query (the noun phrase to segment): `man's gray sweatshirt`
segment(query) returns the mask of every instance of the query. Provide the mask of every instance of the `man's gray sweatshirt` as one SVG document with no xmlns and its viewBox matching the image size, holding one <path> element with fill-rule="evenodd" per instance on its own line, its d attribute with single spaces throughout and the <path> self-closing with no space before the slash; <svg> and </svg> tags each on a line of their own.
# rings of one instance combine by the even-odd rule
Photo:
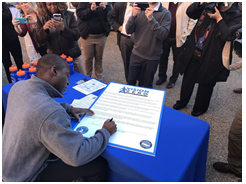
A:
<svg viewBox="0 0 246 184">
<path fill-rule="evenodd" d="M 168 36 L 171 24 L 171 15 L 170 11 L 165 8 L 160 4 L 158 11 L 154 11 L 153 14 L 153 19 L 149 22 L 145 14 L 145 11 L 140 11 L 142 12 L 138 14 L 135 17 L 131 16 L 128 21 L 126 25 L 126 31 L 129 35 L 134 33 L 134 47 L 132 51 L 134 54 L 144 59 L 151 60 L 159 60 L 162 53 L 162 47 L 164 39 Z"/>
<path fill-rule="evenodd" d="M 4 181 L 8 182 L 19 181 L 34 181 L 38 174 L 52 161 L 56 161 L 57 159 L 52 160 L 48 159 L 51 152 L 67 164 L 76 167 L 88 163 L 100 155 L 106 148 L 110 135 L 106 129 L 101 129 L 96 132 L 94 136 L 89 139 L 84 139 L 81 133 L 71 129 L 70 116 L 66 113 L 70 111 L 71 106 L 65 103 L 61 104 L 55 101 L 53 98 L 63 96 L 56 89 L 46 82 L 32 75 L 31 79 L 24 81 L 20 81 L 13 85 L 8 97 L 7 109 L 2 139 L 2 176 Z"/>
</svg>

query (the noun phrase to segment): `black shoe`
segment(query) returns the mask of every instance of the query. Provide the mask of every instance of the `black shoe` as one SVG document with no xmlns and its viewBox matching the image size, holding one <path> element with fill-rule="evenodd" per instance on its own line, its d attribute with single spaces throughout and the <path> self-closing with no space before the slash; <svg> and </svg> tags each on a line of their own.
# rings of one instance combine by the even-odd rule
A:
<svg viewBox="0 0 246 184">
<path fill-rule="evenodd" d="M 177 103 L 173 105 L 173 109 L 179 110 L 187 106 L 183 106 Z"/>
<path fill-rule="evenodd" d="M 169 82 L 166 87 L 167 88 L 169 89 L 174 87 L 175 83 Z"/>
<path fill-rule="evenodd" d="M 160 79 L 156 81 L 156 85 L 160 85 L 165 82 L 166 82 L 166 79 L 161 79 L 160 77 Z"/>
<path fill-rule="evenodd" d="M 213 165 L 214 169 L 219 172 L 224 173 L 231 173 L 238 177 L 242 177 L 242 174 L 237 174 L 232 171 L 229 167 L 228 163 L 219 162 L 215 162 Z"/>
<path fill-rule="evenodd" d="M 242 93 L 242 88 L 237 88 L 232 91 L 235 93 Z"/>
<path fill-rule="evenodd" d="M 191 115 L 196 117 L 201 115 L 205 113 L 206 112 L 202 111 L 193 110 L 191 113 Z"/>
</svg>

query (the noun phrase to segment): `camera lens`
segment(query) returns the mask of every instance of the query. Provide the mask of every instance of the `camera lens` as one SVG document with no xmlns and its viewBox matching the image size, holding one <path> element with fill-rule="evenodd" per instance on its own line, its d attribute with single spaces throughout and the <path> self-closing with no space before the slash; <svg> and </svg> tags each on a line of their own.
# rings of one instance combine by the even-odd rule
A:
<svg viewBox="0 0 246 184">
<path fill-rule="evenodd" d="M 211 3 L 207 5 L 204 9 L 205 12 L 208 13 L 215 13 L 215 9 L 216 3 Z"/>
</svg>

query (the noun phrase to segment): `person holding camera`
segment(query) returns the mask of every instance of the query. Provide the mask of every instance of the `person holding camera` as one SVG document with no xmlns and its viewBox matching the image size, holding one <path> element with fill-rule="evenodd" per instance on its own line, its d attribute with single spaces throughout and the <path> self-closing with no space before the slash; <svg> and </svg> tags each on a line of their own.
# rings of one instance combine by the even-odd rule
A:
<svg viewBox="0 0 246 184">
<path fill-rule="evenodd" d="M 117 32 L 117 44 L 121 53 L 122 58 L 123 62 L 125 77 L 126 81 L 127 81 L 129 70 L 130 61 L 130 57 L 132 52 L 133 46 L 134 45 L 132 39 L 131 34 L 127 34 L 125 28 L 129 18 L 131 17 L 134 2 L 118 2 L 114 4 L 113 10 L 108 13 L 108 20 L 113 29 Z M 144 76 L 141 75 L 138 80 L 138 84 L 139 86 L 143 86 L 143 80 L 142 80 Z"/>
<path fill-rule="evenodd" d="M 103 54 L 105 46 L 110 30 L 110 26 L 107 19 L 108 13 L 111 9 L 111 4 L 107 4 L 103 2 L 91 2 L 93 3 L 86 2 L 82 2 L 77 5 L 76 14 L 79 20 L 79 25 L 78 25 L 82 39 L 81 38 L 81 43 L 83 50 L 85 65 L 86 75 L 91 77 L 93 70 L 93 60 L 95 57 L 95 75 L 98 80 L 102 80 L 103 70 L 102 61 L 103 63 Z"/>
<path fill-rule="evenodd" d="M 33 36 L 33 34 L 36 30 L 37 17 L 38 13 L 36 10 L 37 5 L 36 4 L 35 2 L 19 2 L 19 5 L 21 9 L 22 9 L 24 13 L 22 16 L 23 19 L 20 20 L 16 19 L 16 17 L 13 18 L 12 22 L 14 26 L 15 30 L 19 36 L 24 37 L 28 55 L 31 62 L 33 64 L 36 60 L 41 58 L 41 56 L 39 53 L 37 44 L 34 39 Z"/>
<path fill-rule="evenodd" d="M 223 66 L 222 57 L 222 51 L 226 42 L 231 34 L 230 27 L 237 25 L 242 21 L 242 15 L 238 8 L 238 4 L 231 2 L 211 3 L 195 2 L 189 6 L 186 12 L 189 17 L 193 19 L 199 19 L 195 27 L 185 43 L 183 53 L 181 56 L 182 60 L 179 66 L 179 71 L 183 78 L 180 95 L 180 100 L 177 101 L 173 108 L 177 110 L 181 109 L 187 106 L 193 91 L 195 83 L 199 83 L 194 106 L 191 114 L 194 116 L 199 116 L 207 111 L 213 91 L 213 89 L 217 82 L 224 82 L 227 80 L 230 71 Z"/>
<path fill-rule="evenodd" d="M 80 73 L 85 74 L 84 64 L 80 49 L 77 42 L 80 36 L 80 34 L 77 26 L 77 22 L 73 12 L 67 11 L 67 4 L 64 2 L 38 2 L 37 4 L 39 13 L 37 20 L 37 31 L 34 36 L 34 37 L 40 48 L 45 51 L 42 55 L 49 53 L 53 53 L 59 55 L 65 54 L 67 57 L 69 56 L 73 58 L 74 64 L 74 70 Z"/>
<path fill-rule="evenodd" d="M 129 85 L 136 85 L 136 82 L 140 75 L 142 75 L 141 72 L 143 72 L 144 80 L 144 87 L 153 88 L 153 83 L 154 75 L 157 69 L 162 51 L 162 43 L 169 33 L 171 22 L 171 13 L 158 2 L 149 2 L 146 8 L 146 4 L 140 3 L 133 5 L 132 14 L 128 21 L 126 25 L 126 34 L 134 34 L 134 45 L 130 59 L 130 64 L 128 77 L 128 81 L 127 81 Z"/>
</svg>

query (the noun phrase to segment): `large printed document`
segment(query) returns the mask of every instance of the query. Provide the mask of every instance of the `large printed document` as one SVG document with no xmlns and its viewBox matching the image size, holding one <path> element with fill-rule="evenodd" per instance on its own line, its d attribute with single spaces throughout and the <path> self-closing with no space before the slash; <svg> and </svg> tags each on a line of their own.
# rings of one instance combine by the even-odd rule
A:
<svg viewBox="0 0 246 184">
<path fill-rule="evenodd" d="M 165 91 L 134 86 L 133 86 L 111 82 L 100 96 L 94 103 L 90 109 L 94 111 L 95 115 L 94 116 L 86 115 L 82 118 L 81 122 L 73 129 L 82 133 L 84 137 L 88 138 L 94 135 L 97 130 L 101 129 L 106 119 L 113 119 L 117 125 L 117 132 L 110 137 L 108 145 L 153 156 L 155 157 L 162 114 L 162 109 L 164 105 Z"/>
</svg>

